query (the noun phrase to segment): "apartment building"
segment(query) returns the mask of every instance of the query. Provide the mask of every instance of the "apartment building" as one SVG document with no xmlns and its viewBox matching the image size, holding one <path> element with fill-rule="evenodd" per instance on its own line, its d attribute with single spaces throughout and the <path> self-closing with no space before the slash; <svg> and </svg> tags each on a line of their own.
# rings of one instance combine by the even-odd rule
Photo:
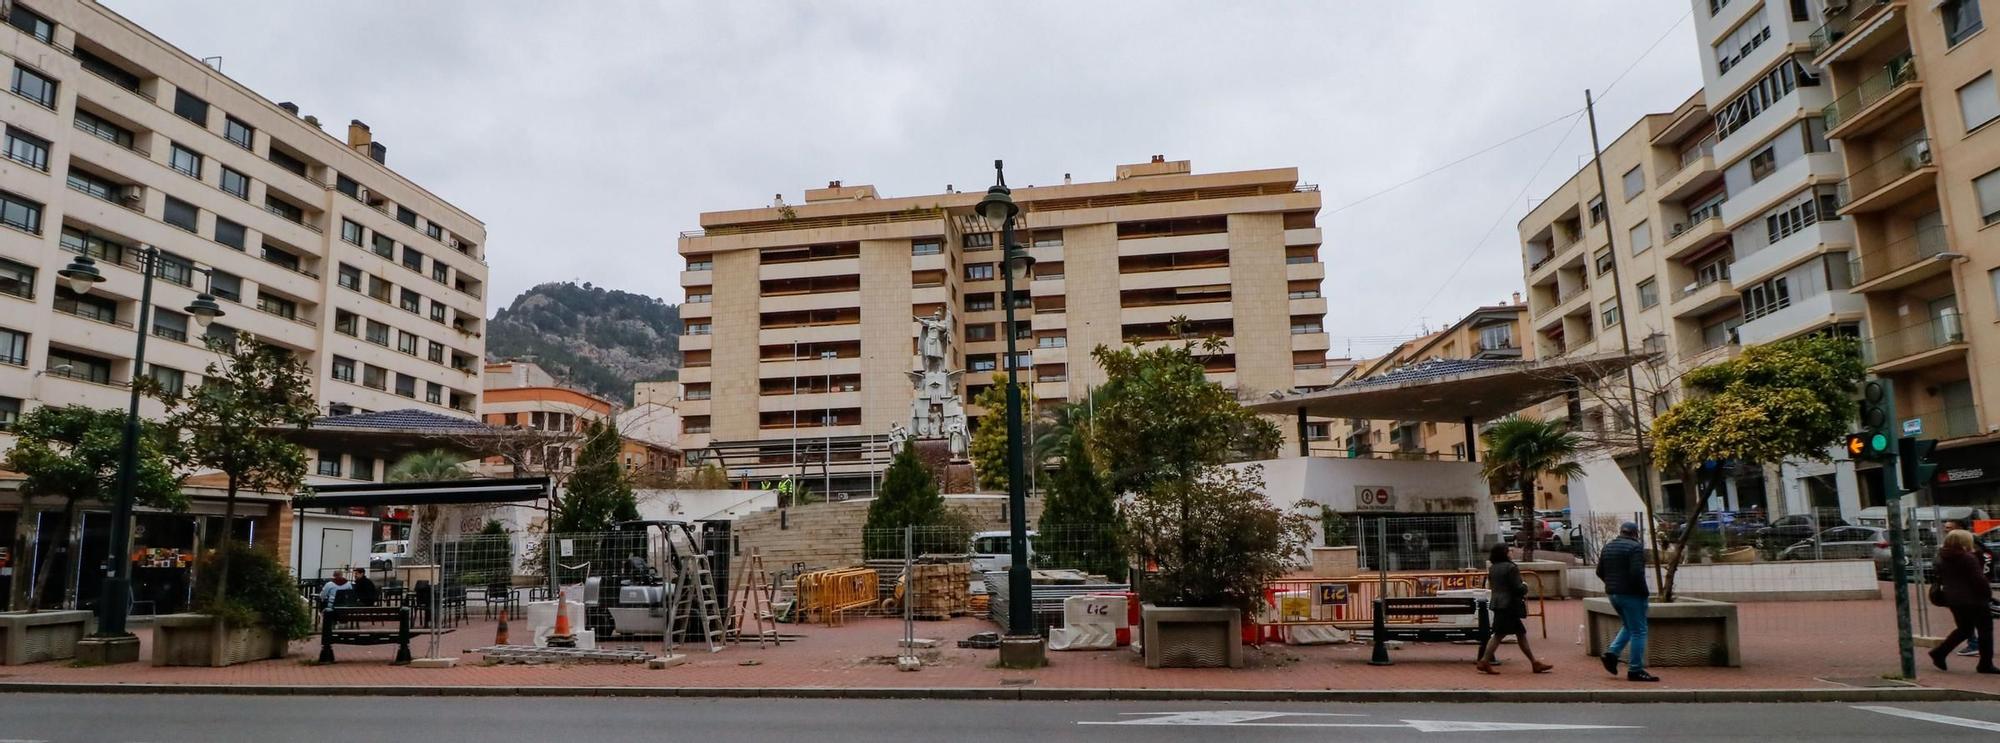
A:
<svg viewBox="0 0 2000 743">
<path fill-rule="evenodd" d="M 1479 307 L 1448 327 L 1405 342 L 1381 356 L 1359 362 L 1338 381 L 1344 383 L 1372 378 L 1414 364 L 1437 359 L 1509 361 L 1522 360 L 1528 308 L 1516 293 L 1515 302 Z M 1465 426 L 1457 423 L 1344 419 L 1308 426 L 1308 440 L 1319 439 L 1312 434 L 1322 427 L 1330 433 L 1324 438 L 1337 444 L 1337 456 L 1465 461 L 1467 457 Z M 1475 441 L 1473 455 L 1482 455 L 1485 447 Z"/>
<path fill-rule="evenodd" d="M 124 407 L 128 380 L 142 372 L 171 389 L 193 384 L 210 359 L 201 336 L 248 332 L 305 360 L 314 372 L 314 392 L 329 413 L 416 407 L 469 418 L 476 409 L 486 266 L 480 259 L 485 230 L 479 221 L 386 166 L 386 149 L 357 121 L 338 139 L 286 104 L 274 103 L 92 1 L 8 2 L 8 24 L 0 33 L 12 95 L 0 96 L 6 158 L 0 160 L 0 366 L 0 421 L 36 404 Z M 150 328 L 134 328 L 140 298 L 139 252 L 142 244 L 160 249 Z M 81 295 L 61 285 L 55 273 L 79 255 L 94 258 L 107 280 Z M 220 300 L 226 314 L 205 329 L 180 310 L 204 289 Z M 132 368 L 135 332 L 150 333 L 146 370 Z"/>
<path fill-rule="evenodd" d="M 1823 69 L 1833 99 L 1821 110 L 1827 137 L 1837 143 L 1844 176 L 1831 203 L 1852 227 L 1854 292 L 1865 302 L 1867 325 L 1865 349 L 1870 372 L 1893 382 L 1899 422 L 1904 433 L 1939 440 L 1941 473 L 1930 494 L 1940 504 L 1984 506 L 2000 502 L 2000 311 L 1995 308 L 2000 290 L 2000 180 L 2000 98 L 1995 71 L 2000 65 L 2000 37 L 1983 35 L 1984 16 L 2000 14 L 2000 2 L 1972 0 L 1851 0 L 1828 7 L 1823 24 L 1810 37 L 1814 63 Z"/>
<path fill-rule="evenodd" d="M 891 424 L 907 422 L 913 393 L 907 373 L 916 368 L 914 317 L 948 313 L 955 332 L 949 358 L 965 372 L 962 390 L 969 402 L 997 371 L 1017 368 L 1033 377 L 1029 393 L 1044 408 L 1083 398 L 1104 376 L 1088 354 L 1098 345 L 1175 342 L 1169 322 L 1184 317 L 1191 332 L 1224 338 L 1226 350 L 1208 361 L 1210 378 L 1247 396 L 1331 385 L 1316 213 L 1320 195 L 1291 168 L 1196 174 L 1187 162 L 1155 157 L 1151 162 L 1119 166 L 1110 181 L 1017 187 L 1013 196 L 1022 209 L 1016 238 L 1038 262 L 1006 297 L 996 228 L 972 213 L 981 188 L 910 197 L 882 197 L 873 186 L 833 184 L 805 192 L 805 202 L 703 214 L 701 230 L 682 234 L 678 250 L 686 260 L 680 449 L 714 458 L 734 475 L 766 480 L 794 475 L 829 493 L 866 493 L 885 461 L 879 447 Z M 1018 311 L 1018 358 L 1005 359 L 1004 302 Z"/>
<path fill-rule="evenodd" d="M 517 428 L 549 434 L 546 442 L 519 452 L 488 458 L 480 466 L 481 471 L 494 476 L 513 476 L 516 466 L 525 468 L 527 475 L 562 473 L 571 469 L 582 444 L 582 434 L 587 424 L 610 419 L 615 413 L 614 403 L 599 396 L 563 385 L 539 365 L 522 361 L 486 363 L 484 370 L 485 385 L 481 413 L 482 421 L 491 426 Z"/>
</svg>

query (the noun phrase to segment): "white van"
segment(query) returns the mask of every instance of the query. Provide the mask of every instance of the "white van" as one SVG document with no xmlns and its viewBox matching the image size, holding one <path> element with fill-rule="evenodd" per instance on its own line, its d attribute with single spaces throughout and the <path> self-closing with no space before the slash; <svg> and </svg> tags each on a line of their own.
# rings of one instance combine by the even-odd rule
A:
<svg viewBox="0 0 2000 743">
<path fill-rule="evenodd" d="M 974 573 L 1005 571 L 1011 567 L 1011 531 L 979 531 L 972 536 L 968 551 L 971 555 L 971 568 Z M 1030 539 L 1026 547 L 1030 565 L 1034 562 L 1033 540 L 1038 534 L 1030 529 L 1026 534 Z"/>
</svg>

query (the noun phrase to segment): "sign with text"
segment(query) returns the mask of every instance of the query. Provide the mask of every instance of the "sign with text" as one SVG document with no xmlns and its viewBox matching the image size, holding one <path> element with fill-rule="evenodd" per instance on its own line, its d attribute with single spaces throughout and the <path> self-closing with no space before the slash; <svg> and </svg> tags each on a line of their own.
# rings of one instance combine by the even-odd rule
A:
<svg viewBox="0 0 2000 743">
<path fill-rule="evenodd" d="M 1349 592 L 1347 584 L 1330 583 L 1328 584 L 1318 584 L 1317 589 L 1318 605 L 1345 605 L 1348 599 Z"/>
<path fill-rule="evenodd" d="M 1356 511 L 1394 511 L 1393 486 L 1381 486 L 1361 485 L 1356 487 Z"/>
</svg>

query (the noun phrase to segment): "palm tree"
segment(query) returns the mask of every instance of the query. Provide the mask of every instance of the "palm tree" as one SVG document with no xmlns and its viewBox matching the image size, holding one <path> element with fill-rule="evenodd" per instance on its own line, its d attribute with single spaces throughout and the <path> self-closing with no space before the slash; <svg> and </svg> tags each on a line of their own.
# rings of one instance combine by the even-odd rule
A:
<svg viewBox="0 0 2000 743">
<path fill-rule="evenodd" d="M 1525 513 L 1522 542 L 1523 559 L 1533 559 L 1534 543 L 1540 535 L 1540 524 L 1536 517 L 1535 482 L 1542 474 L 1573 478 L 1582 475 L 1582 467 L 1574 460 L 1582 443 L 1581 437 L 1569 431 L 1565 423 L 1510 416 L 1491 425 L 1480 435 L 1488 450 L 1485 457 L 1484 473 L 1490 481 L 1514 481 L 1520 486 Z"/>
<path fill-rule="evenodd" d="M 385 475 L 386 480 L 392 482 L 423 482 L 465 479 L 471 475 L 461 467 L 462 456 L 443 449 L 408 454 L 390 466 Z M 409 555 L 429 555 L 442 509 L 438 506 L 420 506 L 415 509 L 415 519 Z"/>
</svg>

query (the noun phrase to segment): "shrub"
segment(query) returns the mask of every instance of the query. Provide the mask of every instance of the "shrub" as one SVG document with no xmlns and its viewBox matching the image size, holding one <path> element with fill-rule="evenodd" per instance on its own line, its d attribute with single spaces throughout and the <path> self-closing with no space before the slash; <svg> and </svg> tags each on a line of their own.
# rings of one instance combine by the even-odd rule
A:
<svg viewBox="0 0 2000 743">
<path fill-rule="evenodd" d="M 301 639 L 310 635 L 313 623 L 308 604 L 298 592 L 294 579 L 272 553 L 237 542 L 229 542 L 222 549 L 210 552 L 202 559 L 201 570 L 205 572 L 220 570 L 226 560 L 230 577 L 226 595 L 218 601 L 211 581 L 199 582 L 195 599 L 196 611 L 221 617 L 226 625 L 237 627 L 262 626 L 283 634 L 290 639 Z"/>
<path fill-rule="evenodd" d="M 1261 493 L 1261 475 L 1253 468 L 1247 471 L 1217 466 L 1201 470 L 1191 480 L 1162 482 L 1133 499 L 1127 506 L 1127 522 L 1134 552 L 1155 570 L 1141 585 L 1141 595 L 1149 602 L 1164 606 L 1214 607 L 1225 606 L 1251 611 L 1261 603 L 1263 584 L 1283 576 L 1293 558 L 1301 555 L 1311 536 L 1310 518 L 1276 508 Z"/>
</svg>

